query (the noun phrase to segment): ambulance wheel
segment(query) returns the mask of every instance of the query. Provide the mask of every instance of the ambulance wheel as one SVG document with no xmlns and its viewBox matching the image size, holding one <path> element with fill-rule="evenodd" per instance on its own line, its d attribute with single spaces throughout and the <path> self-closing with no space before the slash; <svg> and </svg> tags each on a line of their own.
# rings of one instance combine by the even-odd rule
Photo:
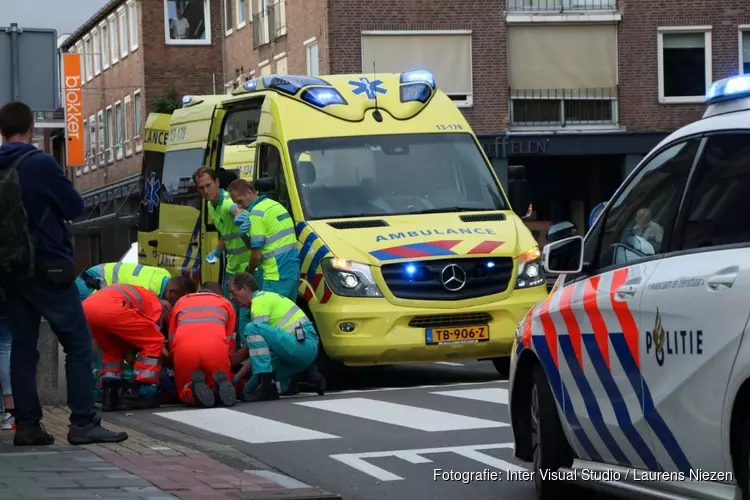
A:
<svg viewBox="0 0 750 500">
<path fill-rule="evenodd" d="M 750 500 L 750 418 L 747 418 L 744 424 L 744 428 L 741 437 L 739 459 L 735 465 L 735 475 L 742 494 L 742 500 Z"/>
<path fill-rule="evenodd" d="M 341 362 L 333 360 L 326 354 L 321 343 L 318 354 L 316 361 L 316 364 L 320 373 L 326 380 L 327 389 L 339 389 L 343 381 L 343 374 L 345 370 L 345 365 Z"/>
<path fill-rule="evenodd" d="M 491 359 L 496 370 L 501 376 L 506 378 L 509 376 L 510 368 L 510 357 L 499 357 Z"/>
<path fill-rule="evenodd" d="M 531 434 L 534 470 L 534 482 L 538 500 L 554 500 L 570 495 L 570 486 L 555 480 L 543 479 L 541 472 L 556 471 L 562 467 L 571 467 L 573 460 L 573 453 L 564 434 L 553 395 L 549 383 L 541 366 L 538 364 L 534 367 L 530 401 Z"/>
</svg>

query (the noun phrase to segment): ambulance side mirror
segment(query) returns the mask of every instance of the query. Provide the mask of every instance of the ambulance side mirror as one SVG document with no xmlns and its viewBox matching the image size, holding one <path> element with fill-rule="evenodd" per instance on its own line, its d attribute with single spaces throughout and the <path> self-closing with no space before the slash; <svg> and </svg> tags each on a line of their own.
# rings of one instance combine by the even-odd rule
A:
<svg viewBox="0 0 750 500">
<path fill-rule="evenodd" d="M 542 248 L 542 262 L 545 273 L 553 274 L 576 274 L 581 272 L 583 268 L 584 240 L 582 236 L 572 236 L 572 237 L 549 243 Z"/>
<path fill-rule="evenodd" d="M 528 183 L 526 176 L 525 166 L 509 166 L 508 169 L 509 198 L 510 198 L 511 207 L 516 214 L 523 219 L 529 215 L 529 208 L 531 201 Z"/>
</svg>

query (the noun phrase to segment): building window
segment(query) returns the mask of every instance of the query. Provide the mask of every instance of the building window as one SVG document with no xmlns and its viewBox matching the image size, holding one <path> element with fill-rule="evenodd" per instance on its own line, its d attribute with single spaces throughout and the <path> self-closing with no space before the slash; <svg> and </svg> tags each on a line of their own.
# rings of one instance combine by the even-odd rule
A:
<svg viewBox="0 0 750 500">
<path fill-rule="evenodd" d="M 441 89 L 452 99 L 457 106 L 471 106 L 473 101 L 472 93 L 471 32 L 410 32 L 388 32 L 376 31 L 362 33 L 362 71 L 368 74 L 373 72 L 373 66 L 378 73 L 398 73 L 413 69 L 424 69 L 432 72 Z"/>
<path fill-rule="evenodd" d="M 97 43 L 96 45 L 100 50 L 99 58 L 101 58 L 101 64 L 102 70 L 106 70 L 110 65 L 110 58 L 109 39 L 110 41 L 108 26 L 105 22 L 99 25 L 99 33 L 101 40 L 101 47 Z"/>
<path fill-rule="evenodd" d="M 98 132 L 97 162 L 100 166 L 105 164 L 105 129 L 104 112 L 100 110 L 97 114 Z"/>
<path fill-rule="evenodd" d="M 131 121 L 132 105 L 131 96 L 129 95 L 124 97 L 124 104 L 123 119 L 124 123 L 123 128 L 123 137 L 125 153 L 125 157 L 131 157 L 133 150 L 132 151 L 131 132 Z"/>
<path fill-rule="evenodd" d="M 266 60 L 259 65 L 260 73 L 261 76 L 266 76 L 271 75 L 272 72 L 270 62 Z"/>
<path fill-rule="evenodd" d="M 96 155 L 97 141 L 97 137 L 96 118 L 94 114 L 89 117 L 89 128 L 88 133 L 89 137 L 88 164 L 92 165 L 96 165 L 97 160 Z"/>
<path fill-rule="evenodd" d="M 88 156 L 90 149 L 90 143 L 91 139 L 89 133 L 89 120 L 85 118 L 83 122 L 84 130 L 84 153 L 86 157 L 84 162 L 84 166 L 88 166 L 90 160 Z M 80 175 L 82 169 L 76 166 L 75 171 L 75 175 Z"/>
<path fill-rule="evenodd" d="M 211 45 L 210 30 L 211 23 L 208 0 L 191 0 L 187 2 L 183 0 L 164 0 L 165 43 L 173 45 Z"/>
<path fill-rule="evenodd" d="M 117 101 L 115 104 L 114 125 L 114 141 L 115 157 L 118 161 L 123 158 L 123 111 L 121 102 Z"/>
<path fill-rule="evenodd" d="M 539 23 L 530 25 L 512 25 L 507 28 L 508 50 L 508 76 L 511 102 L 510 119 L 512 127 L 560 128 L 574 125 L 576 129 L 587 128 L 615 128 L 618 122 L 617 24 L 582 25 L 574 29 L 569 26 Z M 436 74 L 438 86 L 444 86 Z"/>
<path fill-rule="evenodd" d="M 241 28 L 245 26 L 247 22 L 247 4 L 246 0 L 236 0 L 237 28 Z"/>
<path fill-rule="evenodd" d="M 142 101 L 141 90 L 136 90 L 133 95 L 133 114 L 134 136 L 135 148 L 136 152 L 140 152 L 143 148 L 141 131 L 142 123 Z"/>
<path fill-rule="evenodd" d="M 92 42 L 94 75 L 98 75 L 101 74 L 103 57 L 100 43 L 99 30 L 95 29 L 92 33 Z"/>
<path fill-rule="evenodd" d="M 275 74 L 284 75 L 288 74 L 288 64 L 287 60 L 286 53 L 278 55 L 274 58 L 276 62 L 276 69 Z"/>
<path fill-rule="evenodd" d="M 91 40 L 88 36 L 84 38 L 84 52 L 85 68 L 87 82 L 91 80 L 93 76 L 93 69 L 92 46 Z"/>
<path fill-rule="evenodd" d="M 231 34 L 233 30 L 232 30 L 234 22 L 233 15 L 232 17 L 233 9 L 233 4 L 235 0 L 224 0 L 224 12 L 225 34 L 227 36 Z"/>
<path fill-rule="evenodd" d="M 83 43 L 78 41 L 75 46 L 75 53 L 80 54 L 81 68 L 81 73 L 82 77 L 81 82 L 82 86 L 86 80 L 86 77 L 88 73 L 86 61 L 87 57 L 84 52 Z"/>
<path fill-rule="evenodd" d="M 105 111 L 105 149 L 107 156 L 107 162 L 111 164 L 114 160 L 114 151 L 113 147 L 114 141 L 113 114 L 112 107 L 108 106 Z"/>
<path fill-rule="evenodd" d="M 740 32 L 740 74 L 750 74 L 750 26 L 743 26 Z"/>
<path fill-rule="evenodd" d="M 319 64 L 318 43 L 313 39 L 312 41 L 307 43 L 305 47 L 306 51 L 307 73 L 308 76 L 319 76 Z"/>
<path fill-rule="evenodd" d="M 254 47 L 258 47 L 270 43 L 269 26 L 269 15 L 268 0 L 253 0 L 257 2 L 257 13 L 253 17 L 253 39 Z"/>
<path fill-rule="evenodd" d="M 130 0 L 128 3 L 128 16 L 130 36 L 130 48 L 132 52 L 138 49 L 139 43 L 139 35 L 137 7 L 135 1 L 136 0 Z"/>
<path fill-rule="evenodd" d="M 120 59 L 124 59 L 129 53 L 128 38 L 128 30 L 127 13 L 125 8 L 121 7 L 118 11 L 119 33 Z"/>
<path fill-rule="evenodd" d="M 286 35 L 287 31 L 286 26 L 286 7 L 285 0 L 273 0 L 269 8 L 269 17 L 272 22 L 272 38 L 275 39 L 280 37 Z"/>
<path fill-rule="evenodd" d="M 658 33 L 659 87 L 659 102 L 664 103 L 702 103 L 708 88 L 712 82 L 711 33 L 710 27 L 691 27 L 689 28 L 660 28 Z"/>
<path fill-rule="evenodd" d="M 111 15 L 108 19 L 109 21 L 110 43 L 111 55 L 111 59 L 113 66 L 119 59 L 119 40 L 117 18 L 115 15 Z"/>
</svg>

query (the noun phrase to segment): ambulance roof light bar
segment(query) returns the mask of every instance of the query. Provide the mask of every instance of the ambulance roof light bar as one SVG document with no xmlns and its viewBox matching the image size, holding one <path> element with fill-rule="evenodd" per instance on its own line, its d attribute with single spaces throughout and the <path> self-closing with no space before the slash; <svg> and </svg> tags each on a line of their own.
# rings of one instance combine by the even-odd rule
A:
<svg viewBox="0 0 750 500">
<path fill-rule="evenodd" d="M 750 97 L 750 74 L 726 78 L 718 81 L 712 84 L 707 93 L 705 99 L 705 103 L 710 105 L 715 103 L 746 98 Z"/>
</svg>

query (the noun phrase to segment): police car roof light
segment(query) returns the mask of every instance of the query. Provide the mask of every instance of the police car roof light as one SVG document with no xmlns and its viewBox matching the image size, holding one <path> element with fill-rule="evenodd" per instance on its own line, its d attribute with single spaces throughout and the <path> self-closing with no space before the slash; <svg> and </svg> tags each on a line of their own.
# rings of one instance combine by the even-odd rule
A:
<svg viewBox="0 0 750 500">
<path fill-rule="evenodd" d="M 331 86 L 329 83 L 321 79 L 313 77 L 292 75 L 271 75 L 262 77 L 263 86 L 269 89 L 273 89 L 291 95 L 296 95 L 302 88 L 313 85 L 322 86 Z"/>
<path fill-rule="evenodd" d="M 418 69 L 414 69 L 416 70 L 411 70 L 401 73 L 400 78 L 400 84 L 409 83 L 425 83 L 429 85 L 434 89 L 436 88 L 436 83 L 434 75 L 430 72 L 426 70 Z"/>
<path fill-rule="evenodd" d="M 335 88 L 315 87 L 305 90 L 301 95 L 301 99 L 306 102 L 320 108 L 335 104 L 347 105 L 348 103 L 343 97 Z"/>
<path fill-rule="evenodd" d="M 750 74 L 731 77 L 720 80 L 712 84 L 707 93 L 705 100 L 706 104 L 711 104 L 719 102 L 750 97 Z"/>
<path fill-rule="evenodd" d="M 249 80 L 243 84 L 243 89 L 249 92 L 255 91 L 257 88 L 258 80 L 259 79 L 256 78 Z"/>
<path fill-rule="evenodd" d="M 413 102 L 418 102 L 424 104 L 431 98 L 432 91 L 429 85 L 424 83 L 416 83 L 412 84 L 402 85 L 400 88 L 400 100 L 402 103 Z"/>
</svg>

